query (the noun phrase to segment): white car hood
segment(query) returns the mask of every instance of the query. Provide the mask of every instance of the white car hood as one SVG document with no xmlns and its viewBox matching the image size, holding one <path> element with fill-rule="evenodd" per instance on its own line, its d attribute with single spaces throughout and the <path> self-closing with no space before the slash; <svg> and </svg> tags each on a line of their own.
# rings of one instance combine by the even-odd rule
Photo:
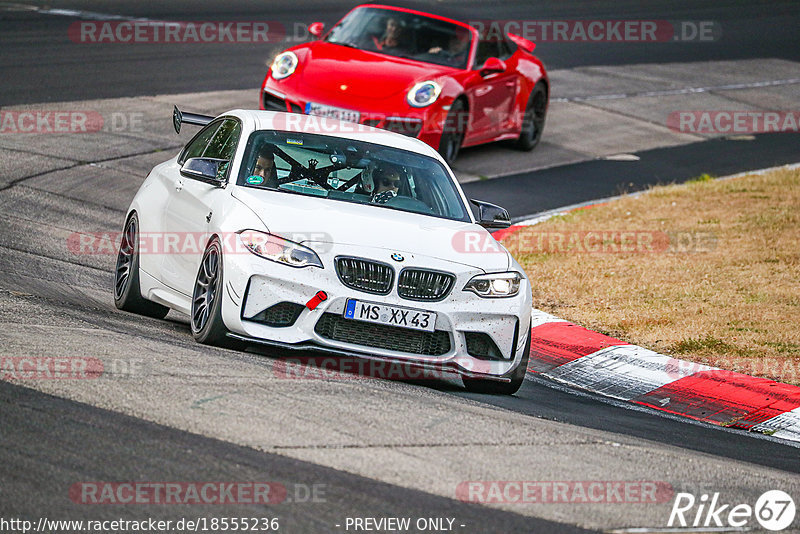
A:
<svg viewBox="0 0 800 534">
<path fill-rule="evenodd" d="M 232 195 L 253 210 L 264 223 L 270 232 L 291 240 L 311 246 L 315 243 L 330 243 L 363 247 L 369 248 L 428 257 L 448 261 L 491 272 L 508 271 L 512 260 L 506 249 L 497 243 L 485 229 L 476 224 L 438 218 L 372 206 L 256 189 L 235 188 Z M 465 242 L 473 245 L 465 248 Z"/>
</svg>

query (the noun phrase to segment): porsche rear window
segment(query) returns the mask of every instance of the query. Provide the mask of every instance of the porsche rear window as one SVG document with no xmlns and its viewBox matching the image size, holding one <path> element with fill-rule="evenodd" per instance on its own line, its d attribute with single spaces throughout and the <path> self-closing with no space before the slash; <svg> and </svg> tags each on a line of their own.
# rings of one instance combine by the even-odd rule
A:
<svg viewBox="0 0 800 534">
<path fill-rule="evenodd" d="M 407 151 L 361 141 L 315 134 L 272 131 L 256 131 L 249 137 L 237 182 L 241 186 L 323 198 L 329 200 L 362 204 L 449 219 L 470 222 L 469 212 L 449 173 L 437 159 Z"/>
</svg>

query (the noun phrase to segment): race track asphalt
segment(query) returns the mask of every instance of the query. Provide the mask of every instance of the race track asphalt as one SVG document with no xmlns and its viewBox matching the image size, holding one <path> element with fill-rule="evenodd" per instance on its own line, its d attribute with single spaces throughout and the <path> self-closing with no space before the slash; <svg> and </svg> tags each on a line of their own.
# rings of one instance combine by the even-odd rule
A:
<svg viewBox="0 0 800 534">
<path fill-rule="evenodd" d="M 38 169 L 27 157 L 42 155 L 36 146 L 7 149 L 14 168 L 0 185 L 0 340 L 3 356 L 88 356 L 138 372 L 110 374 L 98 380 L 0 383 L 0 517 L 102 518 L 280 516 L 285 532 L 342 532 L 345 517 L 452 517 L 465 526 L 456 532 L 578 532 L 576 525 L 596 529 L 665 526 L 671 504 L 503 504 L 480 506 L 456 500 L 455 487 L 467 480 L 658 480 L 687 491 L 719 491 L 732 502 L 752 502 L 765 490 L 779 488 L 800 497 L 800 448 L 772 439 L 671 418 L 647 409 L 629 410 L 589 394 L 575 394 L 541 378 L 529 377 L 514 398 L 468 394 L 453 381 L 417 383 L 336 377 L 325 380 L 285 380 L 275 370 L 279 354 L 257 350 L 240 353 L 193 344 L 185 318 L 174 313 L 161 322 L 116 311 L 110 297 L 114 256 L 75 256 L 63 245 L 71 234 L 121 227 L 129 199 L 148 167 L 168 157 L 155 144 L 142 146 L 138 159 L 124 156 L 89 166 L 54 149 L 48 169 Z M 238 45 L 70 47 L 66 29 L 75 18 L 0 4 L 1 106 L 258 87 L 272 50 Z M 799 61 L 797 2 L 656 2 L 643 6 L 634 1 L 595 3 L 573 2 L 499 2 L 491 5 L 491 18 L 712 20 L 722 24 L 722 39 L 704 46 L 675 43 L 671 45 L 543 43 L 539 50 L 551 68 L 764 58 Z M 719 175 L 797 161 L 797 134 L 766 134 L 747 140 L 721 139 L 638 152 L 639 161 L 590 160 L 463 185 L 469 196 L 504 204 L 515 217 L 708 173 Z M 71 502 L 68 489 L 79 481 L 271 481 L 293 486 L 324 485 L 326 497 L 318 502 L 294 502 L 271 506 L 86 506 Z M 341 2 L 173 2 L 123 0 L 113 4 L 113 14 L 162 20 L 275 20 L 284 22 L 337 19 L 352 4 Z M 486 17 L 488 2 L 440 2 L 407 4 L 465 19 Z M 108 14 L 106 1 L 48 1 L 47 6 Z"/>
</svg>

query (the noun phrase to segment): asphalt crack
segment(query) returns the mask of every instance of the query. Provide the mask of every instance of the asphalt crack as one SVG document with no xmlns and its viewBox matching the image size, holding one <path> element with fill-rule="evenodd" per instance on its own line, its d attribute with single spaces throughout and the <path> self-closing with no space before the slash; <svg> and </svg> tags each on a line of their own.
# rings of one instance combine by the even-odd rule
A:
<svg viewBox="0 0 800 534">
<path fill-rule="evenodd" d="M 36 173 L 26 176 L 14 179 L 0 188 L 0 192 L 7 190 L 25 181 L 47 175 L 56 172 L 78 168 L 84 166 L 94 165 L 121 160 L 133 157 L 142 156 L 180 148 L 184 145 L 170 145 L 170 146 L 158 148 L 140 152 L 107 158 L 89 161 L 79 161 L 71 165 L 64 167 Z"/>
</svg>

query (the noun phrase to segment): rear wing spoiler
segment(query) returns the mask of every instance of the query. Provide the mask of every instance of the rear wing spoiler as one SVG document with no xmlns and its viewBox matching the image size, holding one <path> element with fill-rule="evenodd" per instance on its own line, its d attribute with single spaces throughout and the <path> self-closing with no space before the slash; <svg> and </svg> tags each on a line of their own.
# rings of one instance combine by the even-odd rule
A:
<svg viewBox="0 0 800 534">
<path fill-rule="evenodd" d="M 509 39 L 513 42 L 519 47 L 531 54 L 537 45 L 535 43 L 519 35 L 511 33 L 508 33 L 507 35 Z"/>
<path fill-rule="evenodd" d="M 177 106 L 174 106 L 173 115 L 173 125 L 176 133 L 180 134 L 182 123 L 191 124 L 193 125 L 204 126 L 210 123 L 215 117 L 211 116 L 180 111 Z"/>
</svg>

